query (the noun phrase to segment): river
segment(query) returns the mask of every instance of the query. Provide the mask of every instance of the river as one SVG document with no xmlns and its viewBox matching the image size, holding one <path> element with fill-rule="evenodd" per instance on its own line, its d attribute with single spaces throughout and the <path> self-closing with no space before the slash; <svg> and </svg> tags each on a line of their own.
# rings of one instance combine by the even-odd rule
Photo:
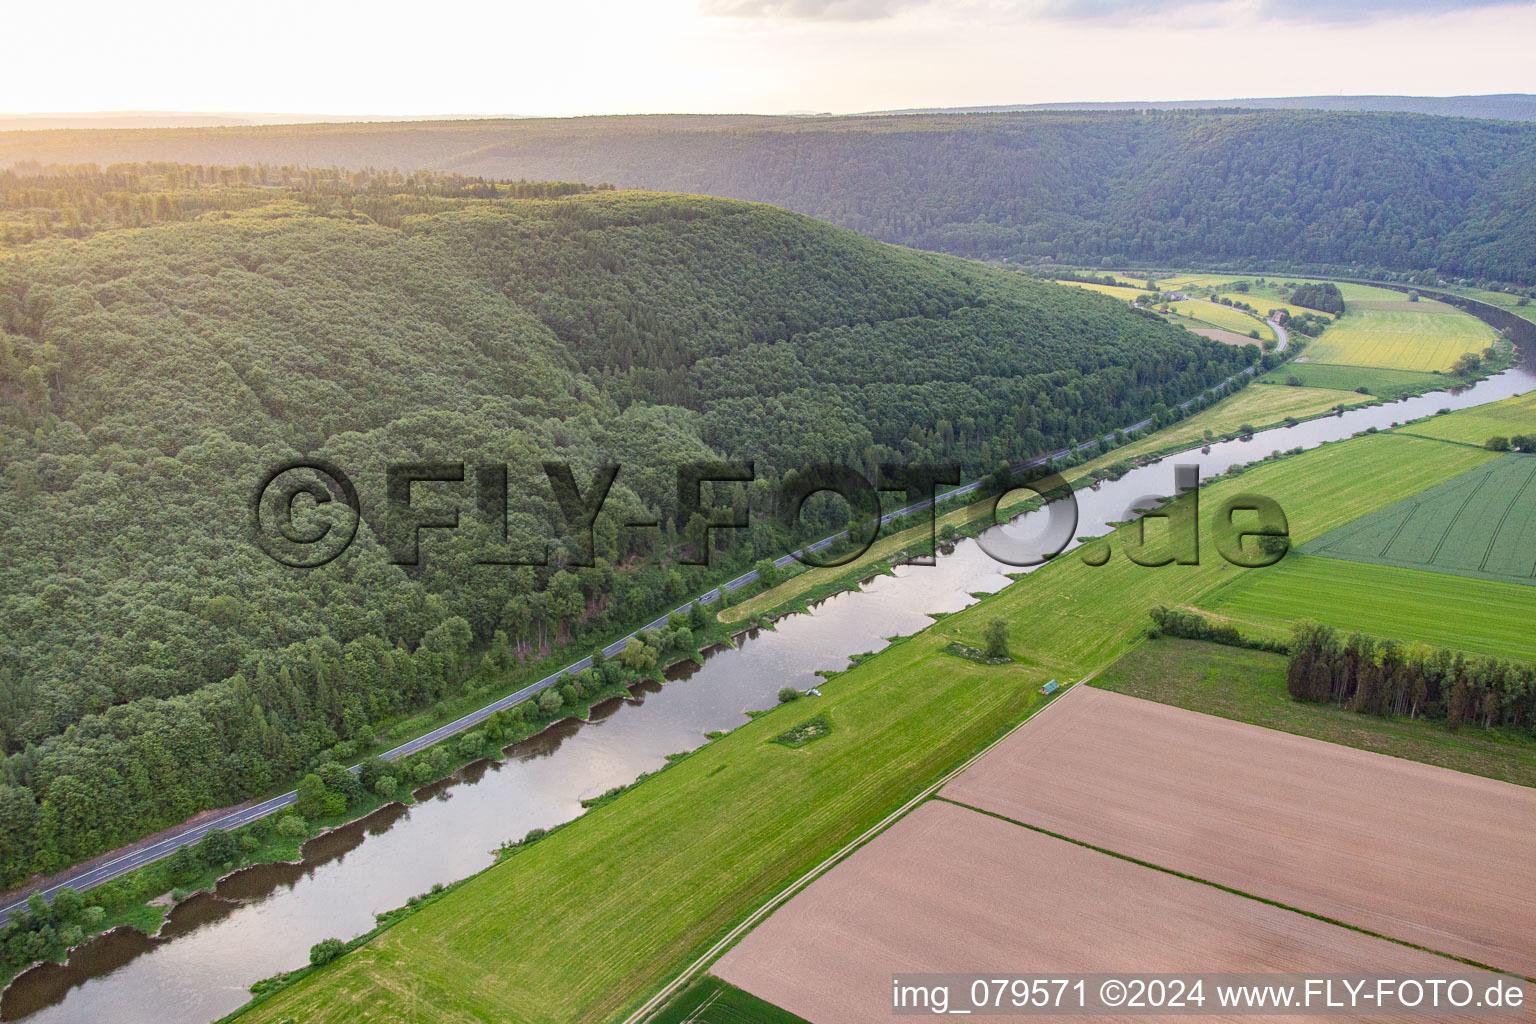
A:
<svg viewBox="0 0 1536 1024">
<path fill-rule="evenodd" d="M 324 938 L 354 936 L 373 926 L 373 916 L 441 883 L 465 877 L 487 866 L 500 842 L 580 816 L 581 801 L 664 765 L 666 754 L 696 748 L 710 731 L 730 729 L 747 721 L 746 710 L 771 706 L 781 686 L 814 686 L 817 670 L 844 668 L 850 656 L 882 648 L 887 637 L 912 633 L 931 624 L 930 612 L 955 611 L 1008 584 L 1013 568 L 994 561 L 976 540 L 964 540 L 930 566 L 905 566 L 778 622 L 776 630 L 744 633 L 737 647 L 710 651 L 702 664 L 675 667 L 666 685 L 651 684 L 597 707 L 587 723 L 567 721 L 508 749 L 505 761 L 472 765 L 456 780 L 427 787 L 410 808 L 395 806 L 306 844 L 303 864 L 250 867 L 223 882 L 215 895 L 197 897 L 176 908 L 159 940 L 124 931 L 104 935 L 76 951 L 67 965 L 45 965 L 20 976 L 0 1001 L 0 1020 L 52 1024 L 111 1021 L 117 1024 L 203 1024 L 241 1006 L 256 980 L 305 964 L 310 946 Z M 1149 496 L 1174 493 L 1173 464 L 1196 462 L 1205 478 L 1280 450 L 1310 447 L 1446 409 L 1471 407 L 1536 389 L 1536 374 L 1517 368 L 1457 392 L 1442 392 L 1261 432 L 1249 439 L 1217 443 L 1079 492 L 1076 535 L 1099 535 Z M 1023 539 L 1039 533 L 1041 512 L 996 528 Z"/>
</svg>

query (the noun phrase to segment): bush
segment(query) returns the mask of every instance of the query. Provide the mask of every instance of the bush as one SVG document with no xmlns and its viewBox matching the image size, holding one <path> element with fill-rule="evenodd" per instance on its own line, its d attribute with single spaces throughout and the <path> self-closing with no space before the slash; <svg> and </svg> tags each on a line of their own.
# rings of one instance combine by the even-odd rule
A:
<svg viewBox="0 0 1536 1024">
<path fill-rule="evenodd" d="M 298 815 L 285 815 L 278 820 L 276 830 L 279 835 L 289 838 L 296 838 L 304 834 L 307 829 L 307 824 L 304 818 Z"/>
<path fill-rule="evenodd" d="M 364 793 L 363 784 L 359 777 L 351 772 L 344 766 L 335 762 L 328 762 L 319 766 L 316 772 L 327 791 L 341 796 L 349 806 L 361 799 Z"/>
<path fill-rule="evenodd" d="M 396 779 L 392 776 L 382 776 L 375 780 L 374 791 L 382 798 L 386 800 L 392 799 L 398 785 Z"/>
<path fill-rule="evenodd" d="M 765 589 L 771 588 L 779 583 L 781 579 L 781 571 L 774 563 L 773 559 L 765 558 L 757 561 L 754 565 L 754 569 L 757 573 L 758 579 L 763 585 Z"/>
<path fill-rule="evenodd" d="M 477 730 L 464 733 L 457 742 L 457 749 L 461 758 L 471 758 L 477 756 L 483 748 L 485 742 L 483 733 Z"/>
<path fill-rule="evenodd" d="M 1509 438 L 1500 436 L 1489 437 L 1485 442 L 1485 448 L 1492 451 L 1505 452 L 1510 451 L 1512 446 Z"/>
<path fill-rule="evenodd" d="M 987 623 L 984 633 L 984 652 L 988 658 L 1000 659 L 1009 657 L 1008 641 L 1009 637 L 1009 628 L 1007 620 L 1001 617 L 994 617 Z"/>
<path fill-rule="evenodd" d="M 544 715 L 548 716 L 557 713 L 562 705 L 562 696 L 551 686 L 545 689 L 538 697 L 537 704 L 539 711 Z"/>
<path fill-rule="evenodd" d="M 208 866 L 220 866 L 237 860 L 242 852 L 239 841 L 231 834 L 220 829 L 211 829 L 197 845 L 197 854 Z"/>
<path fill-rule="evenodd" d="M 1270 651 L 1284 654 L 1289 652 L 1289 645 L 1282 641 L 1246 637 L 1230 624 L 1212 622 L 1200 614 L 1156 606 L 1148 610 L 1155 627 L 1168 636 L 1198 640 L 1242 648 Z"/>
<path fill-rule="evenodd" d="M 330 963 L 343 954 L 346 945 L 340 939 L 329 938 L 312 946 L 308 957 L 311 965 L 317 967 Z"/>
<path fill-rule="evenodd" d="M 804 695 L 798 688 L 791 686 L 787 686 L 780 689 L 778 693 L 778 700 L 781 704 L 793 702 L 802 698 Z"/>
<path fill-rule="evenodd" d="M 379 778 L 394 774 L 394 768 L 380 756 L 372 756 L 363 761 L 360 766 L 358 777 L 361 787 L 368 790 L 373 790 Z"/>
</svg>

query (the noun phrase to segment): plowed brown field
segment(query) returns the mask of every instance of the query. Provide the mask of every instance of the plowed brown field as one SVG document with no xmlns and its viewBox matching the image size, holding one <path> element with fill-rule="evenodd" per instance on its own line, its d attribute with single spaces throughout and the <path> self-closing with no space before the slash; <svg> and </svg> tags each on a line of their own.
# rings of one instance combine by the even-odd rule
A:
<svg viewBox="0 0 1536 1024">
<path fill-rule="evenodd" d="M 1524 881 L 1536 860 L 1536 790 L 1248 725 L 1081 686 L 1035 726 L 1022 729 L 944 789 L 944 796 L 1070 838 L 1375 932 L 1527 976 L 1536 975 L 1536 889 Z"/>
<path fill-rule="evenodd" d="M 752 932 L 713 968 L 715 974 L 816 1024 L 863 1024 L 891 1019 L 891 975 L 895 972 L 1284 972 L 1465 973 L 1452 961 L 1094 851 L 952 804 L 930 801 L 805 890 Z M 1100 1016 L 1069 1018 L 1081 1022 L 1142 1019 Z M 1238 1020 L 1211 1014 L 1205 1021 Z M 1307 1018 L 1265 1017 L 1271 1021 Z"/>
</svg>

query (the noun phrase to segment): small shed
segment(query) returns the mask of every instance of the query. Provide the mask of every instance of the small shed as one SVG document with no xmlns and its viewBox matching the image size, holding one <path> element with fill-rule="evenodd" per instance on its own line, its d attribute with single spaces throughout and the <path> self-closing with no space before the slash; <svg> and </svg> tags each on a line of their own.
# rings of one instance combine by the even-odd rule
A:
<svg viewBox="0 0 1536 1024">
<path fill-rule="evenodd" d="M 1043 695 L 1050 695 L 1056 693 L 1060 688 L 1056 680 L 1052 679 L 1042 686 L 1038 692 Z"/>
</svg>

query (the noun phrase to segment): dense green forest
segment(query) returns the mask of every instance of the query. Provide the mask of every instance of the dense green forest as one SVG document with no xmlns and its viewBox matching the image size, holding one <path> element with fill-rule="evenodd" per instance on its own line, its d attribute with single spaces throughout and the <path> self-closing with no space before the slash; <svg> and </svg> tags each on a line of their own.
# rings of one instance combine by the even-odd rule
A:
<svg viewBox="0 0 1536 1024">
<path fill-rule="evenodd" d="M 408 713 L 456 694 L 477 648 L 504 666 L 569 647 L 575 655 L 681 599 L 706 582 L 697 522 L 678 522 L 677 466 L 702 459 L 756 460 L 755 483 L 715 487 L 714 502 L 754 514 L 750 531 L 718 531 L 717 573 L 784 550 L 792 537 L 774 498 L 786 477 L 821 463 L 848 465 L 867 475 L 884 462 L 953 461 L 969 475 L 1156 414 L 1241 369 L 1247 354 L 1141 316 L 1106 297 L 947 257 L 891 247 L 790 212 L 733 201 L 456 177 L 159 164 L 0 175 L 0 529 L 0 602 L 7 628 L 0 638 L 0 883 L 10 884 L 273 787 L 370 743 Z M 337 560 L 312 571 L 279 566 L 252 542 L 248 500 L 265 471 L 297 455 L 329 460 L 357 483 L 363 515 L 355 543 Z M 416 487 L 427 508 L 461 510 L 459 530 L 425 537 L 420 565 L 397 565 L 384 545 L 385 466 L 435 461 L 508 465 L 504 544 L 477 514 L 478 480 Z M 591 543 L 566 528 L 541 462 L 568 461 L 584 493 L 603 463 L 620 467 Z M 487 551 L 509 552 L 544 566 L 475 565 Z M 823 501 L 800 533 L 845 522 Z M 657 529 L 624 528 L 652 516 Z"/>
<path fill-rule="evenodd" d="M 1536 171 L 1536 124 L 1412 114 L 1286 111 L 1036 112 L 803 118 L 661 116 L 99 132 L 0 132 L 0 164 L 165 159 L 229 164 L 255 162 L 437 170 L 498 177 L 601 182 L 769 202 L 900 244 L 974 257 L 1114 266 L 1216 264 L 1279 268 L 1418 271 L 1536 284 L 1536 211 L 1529 198 Z"/>
</svg>

